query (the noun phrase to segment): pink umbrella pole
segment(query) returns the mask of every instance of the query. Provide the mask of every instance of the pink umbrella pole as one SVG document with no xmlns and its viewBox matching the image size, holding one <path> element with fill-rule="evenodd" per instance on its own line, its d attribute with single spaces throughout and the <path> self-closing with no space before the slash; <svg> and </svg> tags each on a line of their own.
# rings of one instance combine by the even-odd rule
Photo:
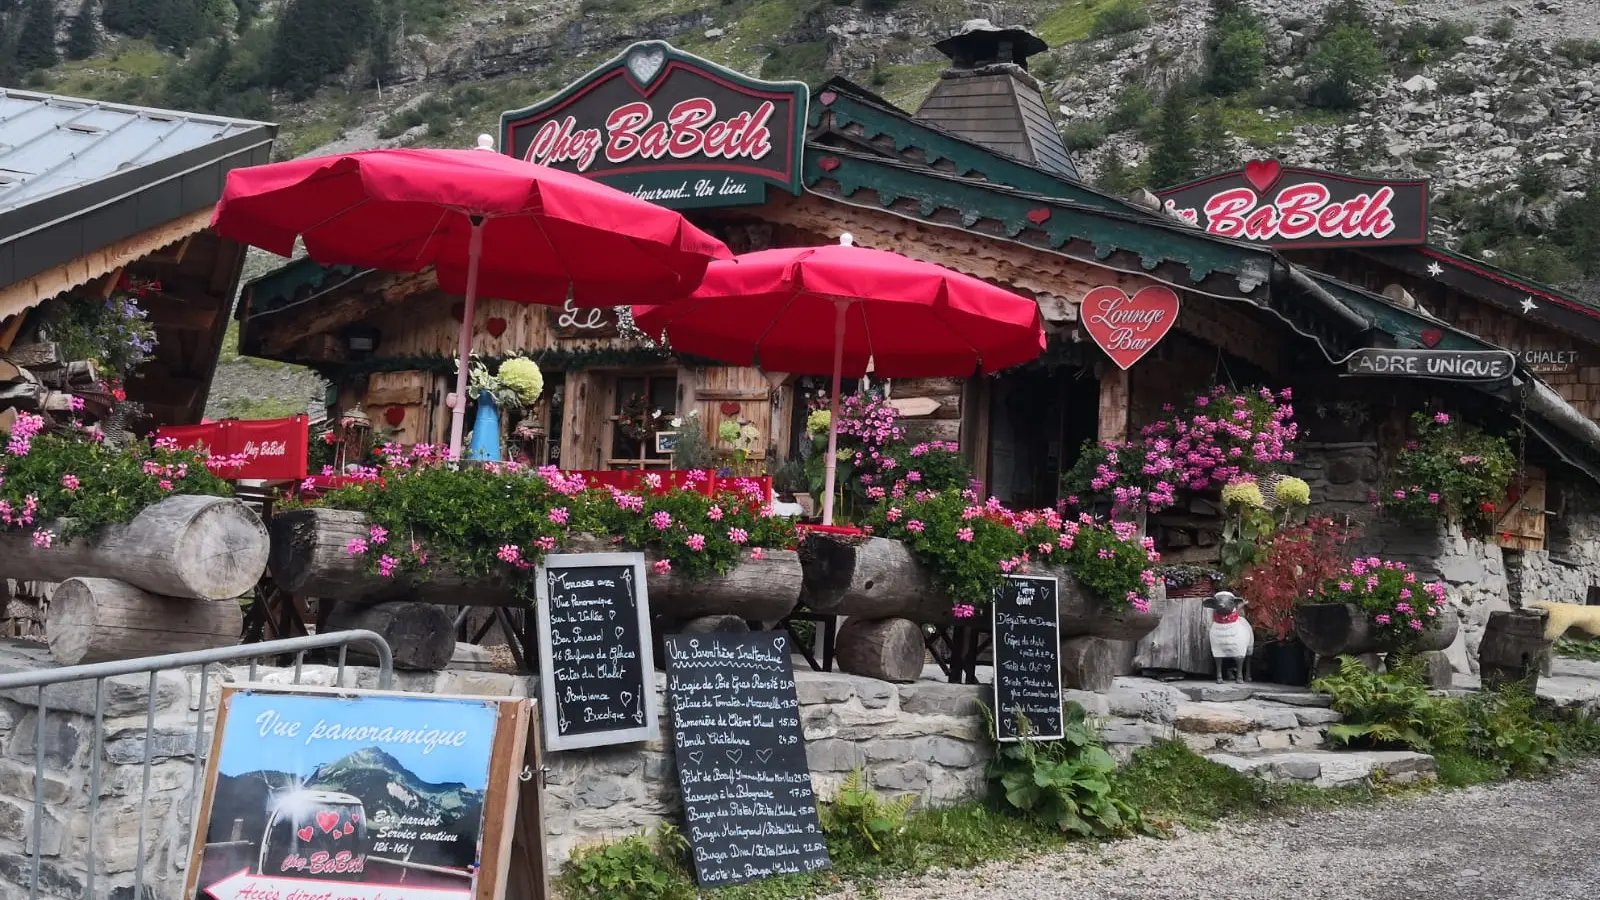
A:
<svg viewBox="0 0 1600 900">
<path fill-rule="evenodd" d="M 836 466 L 837 438 L 842 366 L 848 304 L 839 299 L 836 303 L 836 336 L 830 400 L 830 415 L 828 445 L 825 461 L 825 491 L 823 501 L 823 525 L 832 525 L 836 480 Z"/>
<path fill-rule="evenodd" d="M 479 261 L 482 253 L 484 218 L 473 216 L 469 245 L 469 255 L 463 315 L 458 344 L 458 369 L 455 391 L 455 403 L 452 409 L 450 455 L 452 459 L 460 459 L 464 433 L 470 354 L 474 327 Z"/>
</svg>

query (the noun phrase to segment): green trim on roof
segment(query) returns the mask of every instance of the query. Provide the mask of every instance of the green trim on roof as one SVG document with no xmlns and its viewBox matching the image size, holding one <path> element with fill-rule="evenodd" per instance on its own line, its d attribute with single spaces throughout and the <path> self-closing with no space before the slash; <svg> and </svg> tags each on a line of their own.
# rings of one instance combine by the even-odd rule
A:
<svg viewBox="0 0 1600 900">
<path fill-rule="evenodd" d="M 1372 327 L 1394 337 L 1398 349 L 1477 350 L 1504 349 L 1446 323 L 1398 305 L 1386 298 L 1321 274 L 1306 270 L 1309 275 L 1338 300 L 1371 323 Z M 1438 330 L 1441 334 L 1441 340 L 1430 348 L 1422 339 L 1423 331 Z"/>
<path fill-rule="evenodd" d="M 1531 279 L 1483 260 L 1440 247 L 1428 246 L 1422 249 L 1429 253 L 1472 267 L 1484 270 L 1500 277 L 1506 281 L 1531 289 L 1536 292 L 1542 292 L 1588 310 L 1600 312 L 1600 303 L 1577 296 L 1554 286 Z"/>
<path fill-rule="evenodd" d="M 337 283 L 349 280 L 366 271 L 360 267 L 344 265 L 323 266 L 306 256 L 281 266 L 247 283 L 245 289 L 250 299 L 250 313 L 256 314 L 285 305 L 293 301 L 316 293 Z"/>
</svg>

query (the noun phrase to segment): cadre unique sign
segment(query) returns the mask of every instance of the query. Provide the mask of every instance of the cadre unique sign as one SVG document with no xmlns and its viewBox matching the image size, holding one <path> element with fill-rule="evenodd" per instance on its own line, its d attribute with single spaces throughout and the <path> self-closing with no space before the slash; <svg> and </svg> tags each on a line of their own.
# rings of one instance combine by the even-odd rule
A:
<svg viewBox="0 0 1600 900">
<path fill-rule="evenodd" d="M 493 803 L 490 798 L 518 792 L 532 707 L 526 698 L 453 697 L 321 688 L 230 685 L 223 688 L 183 897 L 198 900 L 248 900 L 265 897 L 338 897 L 347 900 L 469 900 L 502 896 L 509 864 L 516 799 Z"/>
<path fill-rule="evenodd" d="M 800 82 L 760 82 L 657 41 L 639 42 L 550 99 L 523 110 L 502 114 L 502 149 L 518 158 L 588 176 L 643 199 L 674 208 L 731 206 L 763 203 L 769 184 L 798 195 L 801 190 L 801 169 L 809 89 Z"/>
<path fill-rule="evenodd" d="M 1560 374 L 1569 372 L 1579 364 L 1579 355 L 1577 350 L 1552 350 L 1528 349 L 1520 352 L 1521 361 L 1528 370 L 1537 374 Z"/>
<path fill-rule="evenodd" d="M 647 740 L 657 737 L 654 669 L 644 555 L 630 553 L 548 554 L 542 561 L 536 582 L 537 627 L 543 670 L 540 686 L 547 748 L 562 750 Z"/>
<path fill-rule="evenodd" d="M 1123 370 L 1127 370 L 1152 349 L 1175 324 L 1179 311 L 1179 298 L 1174 290 L 1161 285 L 1152 285 L 1137 291 L 1131 298 L 1118 286 L 1104 286 L 1089 290 L 1080 304 L 1079 317 L 1083 327 L 1099 347 Z"/>
<path fill-rule="evenodd" d="M 804 742 L 788 637 L 782 632 L 676 634 L 665 638 L 668 702 L 672 717 L 673 747 L 686 821 L 684 831 L 691 845 L 698 882 L 703 887 L 730 885 L 773 876 L 809 872 L 829 867 L 830 860 L 820 827 Z"/>
<path fill-rule="evenodd" d="M 992 598 L 994 677 L 994 714 L 997 741 L 1060 739 L 1063 735 L 1063 693 L 1060 653 L 1058 580 L 1052 576 L 1009 576 L 994 590 Z M 1021 733 L 1018 712 L 1027 720 L 1027 734 Z"/>
<path fill-rule="evenodd" d="M 1311 169 L 1281 166 L 1275 159 L 1249 162 L 1244 169 L 1157 191 L 1165 209 L 1214 235 L 1275 246 L 1316 247 L 1426 244 L 1428 233 L 1428 197 L 1426 181 L 1382 181 L 1362 179 Z"/>
<path fill-rule="evenodd" d="M 1369 348 L 1355 351 L 1346 361 L 1346 375 L 1410 377 L 1473 383 L 1499 382 L 1508 378 L 1515 372 L 1516 357 L 1508 351 L 1494 350 L 1472 351 L 1400 349 L 1396 350 Z"/>
</svg>

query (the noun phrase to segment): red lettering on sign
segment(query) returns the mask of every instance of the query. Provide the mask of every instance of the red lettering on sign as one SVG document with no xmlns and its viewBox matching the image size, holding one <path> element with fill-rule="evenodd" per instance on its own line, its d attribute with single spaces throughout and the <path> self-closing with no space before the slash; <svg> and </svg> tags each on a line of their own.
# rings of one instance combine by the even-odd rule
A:
<svg viewBox="0 0 1600 900">
<path fill-rule="evenodd" d="M 1270 203 L 1263 203 L 1256 192 L 1246 187 L 1231 188 L 1213 195 L 1203 206 L 1207 231 L 1219 236 L 1269 242 L 1279 238 L 1290 241 L 1314 237 L 1351 239 L 1361 237 L 1382 239 L 1394 232 L 1396 227 L 1392 205 L 1394 193 L 1390 187 L 1381 187 L 1372 194 L 1360 194 L 1343 202 L 1331 202 L 1328 187 L 1315 181 L 1285 187 Z M 1191 222 L 1198 222 L 1197 210 L 1179 209 L 1169 200 L 1166 205 L 1169 211 Z"/>
<path fill-rule="evenodd" d="M 765 101 L 753 112 L 743 111 L 724 121 L 717 121 L 715 102 L 702 97 L 685 100 L 673 105 L 664 120 L 652 122 L 653 110 L 644 102 L 629 103 L 612 112 L 606 119 L 605 157 L 611 164 L 622 164 L 634 159 L 657 160 L 665 158 L 684 159 L 700 156 L 711 158 L 760 160 L 772 151 L 772 137 L 768 124 L 776 109 L 772 101 Z"/>
<path fill-rule="evenodd" d="M 1094 340 L 1121 369 L 1128 369 L 1153 348 L 1174 325 L 1179 309 L 1179 300 L 1175 292 L 1165 286 L 1150 286 L 1139 291 L 1131 298 L 1117 286 L 1103 286 L 1092 290 L 1085 295 L 1080 307 L 1080 316 L 1086 330 Z"/>
<path fill-rule="evenodd" d="M 547 121 L 538 130 L 525 155 L 525 160 L 542 165 L 553 165 L 564 162 L 574 162 L 578 171 L 585 171 L 591 166 L 602 144 L 602 134 L 597 128 L 578 129 L 574 118 L 569 116 L 564 119 Z"/>
</svg>

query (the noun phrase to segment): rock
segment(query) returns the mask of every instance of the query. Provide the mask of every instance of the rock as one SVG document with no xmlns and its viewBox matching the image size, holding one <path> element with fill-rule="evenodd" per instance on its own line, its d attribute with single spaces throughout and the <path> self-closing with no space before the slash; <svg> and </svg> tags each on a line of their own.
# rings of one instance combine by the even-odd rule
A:
<svg viewBox="0 0 1600 900">
<path fill-rule="evenodd" d="M 1411 94 L 1430 93 L 1437 89 L 1437 82 L 1419 73 L 1401 84 L 1401 89 Z"/>
</svg>

